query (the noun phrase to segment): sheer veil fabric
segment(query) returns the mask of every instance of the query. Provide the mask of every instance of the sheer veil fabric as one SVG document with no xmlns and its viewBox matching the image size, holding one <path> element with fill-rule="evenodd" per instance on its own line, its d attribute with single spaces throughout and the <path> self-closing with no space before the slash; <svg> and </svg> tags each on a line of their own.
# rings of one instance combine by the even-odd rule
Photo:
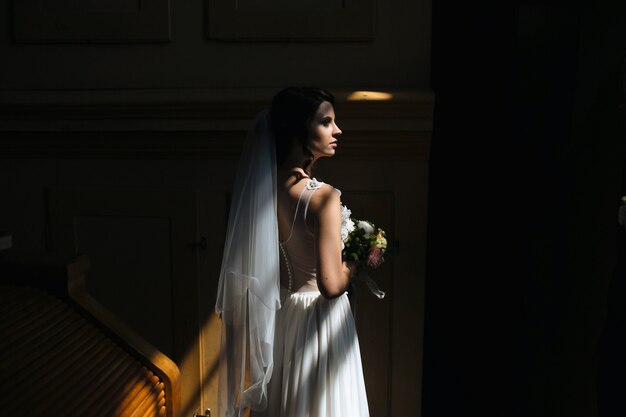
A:
<svg viewBox="0 0 626 417">
<path fill-rule="evenodd" d="M 279 243 L 277 212 L 276 158 L 274 141 L 269 124 L 269 110 L 263 110 L 257 117 L 244 145 L 236 176 L 228 223 L 217 296 L 216 310 L 222 317 L 222 329 L 219 371 L 218 408 L 218 417 L 241 417 L 246 406 L 259 412 L 267 407 L 267 388 L 274 365 L 273 352 L 276 312 L 280 308 Z M 246 377 L 246 359 L 249 366 L 249 375 Z"/>
</svg>

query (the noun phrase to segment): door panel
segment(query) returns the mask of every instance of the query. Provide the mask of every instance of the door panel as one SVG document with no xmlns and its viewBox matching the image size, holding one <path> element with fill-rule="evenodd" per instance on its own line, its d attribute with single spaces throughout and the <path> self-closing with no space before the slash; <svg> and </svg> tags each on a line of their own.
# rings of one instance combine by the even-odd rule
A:
<svg viewBox="0 0 626 417">
<path fill-rule="evenodd" d="M 76 216 L 74 224 L 77 252 L 89 255 L 92 260 L 92 266 L 87 283 L 87 290 L 103 304 L 123 318 L 126 324 L 137 330 L 159 350 L 172 358 L 174 354 L 173 309 L 172 301 L 171 250 L 170 220 L 166 218 L 131 217 L 115 216 Z M 145 306 L 145 300 L 151 300 Z"/>
</svg>

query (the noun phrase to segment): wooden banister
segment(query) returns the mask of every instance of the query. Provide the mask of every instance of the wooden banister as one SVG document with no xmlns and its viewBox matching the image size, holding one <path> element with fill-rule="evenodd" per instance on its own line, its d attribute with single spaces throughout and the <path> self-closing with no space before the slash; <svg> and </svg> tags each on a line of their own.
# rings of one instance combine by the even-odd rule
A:
<svg viewBox="0 0 626 417">
<path fill-rule="evenodd" d="M 90 296 L 85 289 L 85 276 L 90 266 L 89 258 L 83 255 L 65 262 L 50 255 L 23 254 L 8 250 L 0 253 L 0 351 L 3 358 L 0 364 L 0 397 L 7 415 L 60 415 L 125 416 L 161 415 L 169 417 L 178 417 L 180 410 L 179 370 L 175 363 L 143 339 Z"/>
</svg>

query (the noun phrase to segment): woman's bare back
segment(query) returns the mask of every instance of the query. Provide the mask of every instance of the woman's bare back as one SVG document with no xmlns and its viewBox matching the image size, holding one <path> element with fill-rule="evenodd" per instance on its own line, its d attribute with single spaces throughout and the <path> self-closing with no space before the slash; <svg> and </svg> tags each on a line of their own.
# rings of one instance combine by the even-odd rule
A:
<svg viewBox="0 0 626 417">
<path fill-rule="evenodd" d="M 307 184 L 309 177 L 297 171 L 280 172 L 279 170 L 278 175 L 277 211 L 280 242 L 285 242 L 290 236 L 294 217 L 299 198 Z M 313 223 L 307 217 L 307 225 L 312 229 Z"/>
</svg>

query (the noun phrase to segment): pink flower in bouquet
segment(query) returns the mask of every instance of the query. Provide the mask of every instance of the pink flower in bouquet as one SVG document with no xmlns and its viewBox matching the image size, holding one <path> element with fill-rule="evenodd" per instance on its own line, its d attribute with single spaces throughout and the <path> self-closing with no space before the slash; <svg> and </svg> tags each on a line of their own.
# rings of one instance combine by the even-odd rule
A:
<svg viewBox="0 0 626 417">
<path fill-rule="evenodd" d="M 371 250 L 368 256 L 367 263 L 368 266 L 375 269 L 379 267 L 382 263 L 384 259 L 383 256 L 383 251 L 381 248 L 374 246 Z"/>
</svg>

